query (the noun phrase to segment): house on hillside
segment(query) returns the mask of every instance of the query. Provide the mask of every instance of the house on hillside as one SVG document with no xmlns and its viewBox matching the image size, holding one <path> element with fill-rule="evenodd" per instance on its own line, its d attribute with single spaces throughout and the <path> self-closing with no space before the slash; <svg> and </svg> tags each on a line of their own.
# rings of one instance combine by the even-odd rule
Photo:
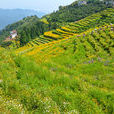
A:
<svg viewBox="0 0 114 114">
<path fill-rule="evenodd" d="M 3 41 L 7 42 L 13 40 L 15 40 L 13 39 L 17 37 L 17 35 L 18 35 L 16 30 L 12 30 L 14 31 L 11 31 L 9 36 Z"/>
<path fill-rule="evenodd" d="M 14 30 L 10 32 L 10 38 L 12 39 L 16 37 L 17 36 L 17 32 L 18 31 Z"/>
<path fill-rule="evenodd" d="M 78 6 L 82 5 L 86 5 L 87 3 L 87 1 L 83 0 L 78 2 Z"/>
</svg>

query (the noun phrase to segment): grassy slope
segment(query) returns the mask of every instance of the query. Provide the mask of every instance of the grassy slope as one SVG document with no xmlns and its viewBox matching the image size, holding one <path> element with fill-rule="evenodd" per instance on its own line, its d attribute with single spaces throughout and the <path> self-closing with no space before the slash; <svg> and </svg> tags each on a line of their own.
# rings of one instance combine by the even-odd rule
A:
<svg viewBox="0 0 114 114">
<path fill-rule="evenodd" d="M 26 56 L 16 56 L 6 51 L 1 50 L 0 62 L 1 64 L 0 69 L 2 69 L 0 73 L 1 82 L 0 83 L 1 90 L 0 96 L 2 104 L 0 105 L 1 109 L 1 112 L 23 112 L 28 113 L 26 112 L 49 113 L 57 113 L 62 112 L 69 113 L 67 112 L 84 113 L 99 113 L 97 114 L 106 113 L 112 113 L 113 111 L 114 89 L 113 82 L 114 68 L 113 70 L 114 59 L 113 57 L 114 53 L 113 48 L 114 42 L 112 42 L 114 35 L 110 28 L 103 28 L 99 31 L 90 36 L 88 31 L 84 39 L 82 34 L 79 38 L 74 37 L 56 42 L 52 44 L 45 44 L 42 49 L 40 48 L 38 52 L 34 55 L 32 51 L 26 54 Z M 110 50 L 110 52 L 103 47 L 105 44 Z M 32 57 L 26 57 L 30 54 L 32 54 Z M 106 42 L 103 41 L 105 37 Z M 109 44 L 111 40 L 112 45 Z M 91 44 L 95 44 L 95 47 Z"/>
<path fill-rule="evenodd" d="M 72 35 L 63 39 L 55 41 L 45 44 L 39 46 L 35 46 L 28 51 L 19 51 L 19 53 L 23 53 L 23 56 L 20 54 L 16 56 L 13 50 L 9 51 L 2 48 L 0 48 L 0 93 L 0 111 L 8 113 L 35 113 L 35 112 L 40 114 L 44 113 L 48 114 L 49 113 L 69 113 L 74 114 L 83 113 L 92 114 L 90 113 L 103 114 L 107 113 L 109 114 L 113 113 L 114 89 L 113 82 L 114 84 L 114 67 L 113 69 L 114 61 L 114 35 L 113 31 L 114 29 L 114 25 L 110 25 L 106 24 L 108 25 L 98 27 L 85 31 L 78 35 Z"/>
</svg>

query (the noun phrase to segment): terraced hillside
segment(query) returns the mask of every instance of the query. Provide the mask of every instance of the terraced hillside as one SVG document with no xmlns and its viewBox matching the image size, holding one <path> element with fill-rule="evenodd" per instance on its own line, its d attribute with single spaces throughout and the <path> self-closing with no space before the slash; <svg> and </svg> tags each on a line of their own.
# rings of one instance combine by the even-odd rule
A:
<svg viewBox="0 0 114 114">
<path fill-rule="evenodd" d="M 91 28 L 91 29 L 99 26 L 104 25 L 108 23 L 113 23 L 114 21 L 114 20 L 111 19 L 114 17 L 114 9 L 110 8 L 106 10 L 99 13 L 94 14 L 90 16 L 79 21 L 77 21 L 73 23 L 69 23 L 69 24 L 62 27 L 58 29 L 46 32 L 38 38 L 34 39 L 36 40 L 31 41 L 25 46 L 19 49 L 18 48 L 18 52 L 23 51 L 27 51 L 33 49 L 34 47 L 35 46 L 47 43 L 51 41 L 51 42 L 54 41 L 62 39 L 67 37 L 71 37 L 72 35 L 76 35 L 85 31 Z"/>
<path fill-rule="evenodd" d="M 114 25 L 112 24 L 110 25 L 106 25 L 94 28 L 95 29 L 90 29 L 80 34 L 72 36 L 72 37 L 65 38 L 57 41 L 55 41 L 41 45 L 42 46 L 37 46 L 35 47 L 31 50 L 24 53 L 23 54 L 35 56 L 37 56 L 37 53 L 44 56 L 45 54 L 47 59 L 48 54 L 50 57 L 50 54 L 55 55 L 59 55 L 55 53 L 57 52 L 61 53 L 60 52 L 64 53 L 67 49 L 69 46 L 71 49 L 73 45 L 74 47 L 74 54 L 76 50 L 79 45 L 81 44 L 84 49 L 86 55 L 84 56 L 91 58 L 92 56 L 96 56 L 96 54 L 100 55 L 101 56 L 112 56 L 114 52 L 113 50 L 114 44 Z"/>
<path fill-rule="evenodd" d="M 114 110 L 113 104 L 114 98 L 114 84 L 113 86 L 114 80 L 114 24 L 108 25 L 100 26 L 83 32 L 77 35 L 75 34 L 69 37 L 44 44 L 37 46 L 37 43 L 32 44 L 35 40 L 30 44 L 32 48 L 23 47 L 24 51 L 20 49 L 16 52 L 22 53 L 16 56 L 15 57 L 14 50 L 10 51 L 12 52 L 0 48 L 0 65 L 1 63 L 0 70 L 0 108 L 0 112 L 13 113 L 33 113 L 44 114 L 42 113 L 48 114 L 52 113 L 52 114 L 56 113 L 77 114 L 82 113 L 91 114 L 113 114 Z M 23 53 L 23 57 L 21 54 Z"/>
</svg>

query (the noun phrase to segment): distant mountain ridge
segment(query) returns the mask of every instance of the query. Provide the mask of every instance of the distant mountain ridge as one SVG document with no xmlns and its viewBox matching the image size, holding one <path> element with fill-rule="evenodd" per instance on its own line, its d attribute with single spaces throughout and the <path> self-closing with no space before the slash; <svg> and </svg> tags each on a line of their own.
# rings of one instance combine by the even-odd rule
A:
<svg viewBox="0 0 114 114">
<path fill-rule="evenodd" d="M 24 17 L 36 15 L 36 16 L 41 17 L 46 14 L 43 12 L 39 12 L 34 10 L 24 9 L 0 9 L 0 29 L 2 29 L 9 24 L 11 24 L 20 20 L 24 18 Z"/>
</svg>

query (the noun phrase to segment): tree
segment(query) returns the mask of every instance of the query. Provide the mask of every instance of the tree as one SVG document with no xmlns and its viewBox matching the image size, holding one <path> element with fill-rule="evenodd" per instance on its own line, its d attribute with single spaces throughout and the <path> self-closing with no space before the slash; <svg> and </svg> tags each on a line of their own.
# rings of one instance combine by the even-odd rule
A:
<svg viewBox="0 0 114 114">
<path fill-rule="evenodd" d="M 21 32 L 20 41 L 20 45 L 22 46 L 27 43 L 26 32 L 24 30 Z"/>
</svg>

